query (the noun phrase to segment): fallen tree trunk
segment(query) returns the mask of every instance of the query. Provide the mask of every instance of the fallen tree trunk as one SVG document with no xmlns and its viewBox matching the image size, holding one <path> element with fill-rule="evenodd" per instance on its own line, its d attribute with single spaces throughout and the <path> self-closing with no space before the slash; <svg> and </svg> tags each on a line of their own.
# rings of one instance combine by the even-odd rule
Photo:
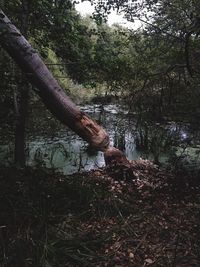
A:
<svg viewBox="0 0 200 267">
<path fill-rule="evenodd" d="M 46 66 L 41 58 L 19 31 L 11 22 L 0 8 L 0 44 L 9 54 L 26 74 L 29 81 L 38 89 L 37 93 L 50 111 L 54 115 L 64 124 L 70 128 L 86 141 L 99 150 L 104 151 L 109 147 L 109 138 L 105 130 L 78 108 L 65 93 L 51 73 Z"/>
<path fill-rule="evenodd" d="M 8 53 L 25 73 L 29 81 L 37 88 L 36 92 L 41 98 L 44 103 L 51 112 L 60 121 L 71 129 L 96 149 L 104 152 L 105 161 L 107 165 L 120 164 L 124 164 L 128 166 L 130 164 L 122 152 L 114 147 L 110 147 L 109 141 L 109 137 L 105 130 L 78 108 L 65 93 L 42 60 L 38 53 L 34 50 L 30 44 L 19 31 L 11 22 L 0 8 L 0 44 Z"/>
</svg>

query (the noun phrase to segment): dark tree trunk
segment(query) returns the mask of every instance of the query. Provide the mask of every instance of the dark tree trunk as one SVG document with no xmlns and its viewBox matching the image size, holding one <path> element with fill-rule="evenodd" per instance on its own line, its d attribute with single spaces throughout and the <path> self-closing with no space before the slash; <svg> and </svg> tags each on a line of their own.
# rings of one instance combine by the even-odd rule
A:
<svg viewBox="0 0 200 267">
<path fill-rule="evenodd" d="M 77 106 L 70 100 L 54 78 L 40 57 L 27 41 L 5 15 L 1 9 L 0 11 L 0 44 L 10 55 L 26 74 L 28 78 L 37 89 L 36 91 L 48 108 L 59 120 L 70 128 L 86 141 L 99 150 L 104 151 L 109 147 L 109 137 L 102 127 L 88 117 L 85 113 L 81 112 Z"/>
<path fill-rule="evenodd" d="M 17 92 L 15 92 L 16 96 L 15 107 L 15 115 L 16 113 L 15 120 L 15 151 L 14 155 L 15 163 L 17 166 L 24 167 L 26 162 L 25 147 L 26 149 L 26 120 L 28 112 L 29 92 L 29 85 L 27 81 L 24 76 L 25 75 L 20 75 L 19 79 L 21 80 L 19 84 Z M 28 4 L 28 0 L 22 0 L 21 13 L 21 26 L 20 28 L 23 35 L 27 37 L 28 28 L 29 12 Z"/>
<path fill-rule="evenodd" d="M 29 93 L 28 88 L 28 84 L 26 88 L 23 84 L 16 93 L 15 98 L 15 151 L 14 155 L 15 163 L 17 166 L 24 167 L 26 162 L 25 149 L 25 135 L 26 131 L 25 126 L 27 114 Z"/>
</svg>

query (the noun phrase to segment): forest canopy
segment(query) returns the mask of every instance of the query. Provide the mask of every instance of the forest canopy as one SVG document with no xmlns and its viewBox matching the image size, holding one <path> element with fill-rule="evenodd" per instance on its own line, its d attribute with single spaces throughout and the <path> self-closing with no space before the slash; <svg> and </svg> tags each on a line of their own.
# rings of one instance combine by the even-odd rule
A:
<svg viewBox="0 0 200 267">
<path fill-rule="evenodd" d="M 156 98 L 160 98 L 161 109 L 167 112 L 166 107 L 175 106 L 176 102 L 183 102 L 184 95 L 188 100 L 189 108 L 196 110 L 198 105 L 199 87 L 199 39 L 200 21 L 199 14 L 200 6 L 199 1 L 180 0 L 170 1 L 92 1 L 95 6 L 94 21 L 89 17 L 82 18 L 76 11 L 73 3 L 69 1 L 47 1 L 43 0 L 29 1 L 1 1 L 1 7 L 5 12 L 37 48 L 48 64 L 52 64 L 50 55 L 58 58 L 60 62 L 54 63 L 54 72 L 60 68 L 64 75 L 57 75 L 68 77 L 81 84 L 94 87 L 100 84 L 105 84 L 109 91 L 125 96 L 130 95 L 134 98 L 136 105 L 140 105 L 140 98 L 138 92 L 146 103 L 143 91 L 152 96 L 152 101 Z M 130 29 L 117 25 L 110 27 L 103 21 L 113 8 L 122 12 L 127 20 L 134 22 L 136 20 L 143 22 L 142 27 L 136 30 Z M 5 75 L 9 79 L 11 73 L 8 61 L 1 50 L 1 58 L 5 58 L 6 63 L 2 59 L 0 64 L 10 71 Z M 3 71 L 1 80 L 6 81 Z M 63 84 L 67 82 L 63 79 L 59 79 Z M 10 86 L 7 82 L 3 89 Z M 155 103 L 149 103 L 150 107 Z M 66 89 L 70 86 L 66 84 Z"/>
</svg>

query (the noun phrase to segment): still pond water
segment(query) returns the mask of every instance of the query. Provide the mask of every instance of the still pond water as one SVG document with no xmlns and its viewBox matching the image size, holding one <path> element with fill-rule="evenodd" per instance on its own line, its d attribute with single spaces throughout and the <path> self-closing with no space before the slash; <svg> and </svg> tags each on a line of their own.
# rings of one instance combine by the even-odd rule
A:
<svg viewBox="0 0 200 267">
<path fill-rule="evenodd" d="M 133 160 L 140 158 L 146 158 L 165 163 L 172 159 L 176 155 L 181 155 L 181 153 L 191 153 L 192 148 L 187 146 L 194 137 L 189 125 L 170 122 L 164 124 L 154 123 L 148 123 L 144 120 L 142 115 L 131 114 L 123 107 L 116 105 L 87 105 L 80 108 L 99 122 L 107 131 L 110 137 L 111 144 L 121 149 L 126 155 L 128 159 Z M 46 135 L 37 134 L 37 132 L 33 134 L 29 134 L 26 151 L 27 155 L 27 164 L 30 166 L 41 166 L 54 169 L 65 174 L 69 174 L 83 170 L 88 170 L 104 166 L 104 162 L 103 153 L 94 151 L 83 141 L 71 131 L 62 127 L 53 134 L 49 131 Z M 10 142 L 6 143 L 0 142 L 0 156 L 1 162 L 5 165 L 12 164 L 13 160 L 13 144 Z M 197 146 L 194 152 L 196 156 L 195 160 L 199 156 L 198 152 L 199 146 Z"/>
</svg>

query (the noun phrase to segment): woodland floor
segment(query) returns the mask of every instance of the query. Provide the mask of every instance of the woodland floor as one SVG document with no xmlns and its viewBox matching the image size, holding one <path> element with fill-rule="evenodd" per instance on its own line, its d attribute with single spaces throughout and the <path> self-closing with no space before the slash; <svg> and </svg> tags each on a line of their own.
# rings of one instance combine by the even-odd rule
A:
<svg viewBox="0 0 200 267">
<path fill-rule="evenodd" d="M 169 171 L 160 170 L 148 161 L 141 160 L 134 163 L 134 176 L 121 179 L 116 171 L 103 169 L 66 176 L 52 172 L 28 168 L 24 170 L 8 169 L 0 169 L 0 267 L 30 267 L 28 266 L 39 267 L 92 266 L 133 266 L 137 267 L 152 266 L 160 266 L 185 267 L 200 266 L 200 194 L 198 176 L 195 180 L 188 176 L 180 174 L 175 176 Z"/>
</svg>

